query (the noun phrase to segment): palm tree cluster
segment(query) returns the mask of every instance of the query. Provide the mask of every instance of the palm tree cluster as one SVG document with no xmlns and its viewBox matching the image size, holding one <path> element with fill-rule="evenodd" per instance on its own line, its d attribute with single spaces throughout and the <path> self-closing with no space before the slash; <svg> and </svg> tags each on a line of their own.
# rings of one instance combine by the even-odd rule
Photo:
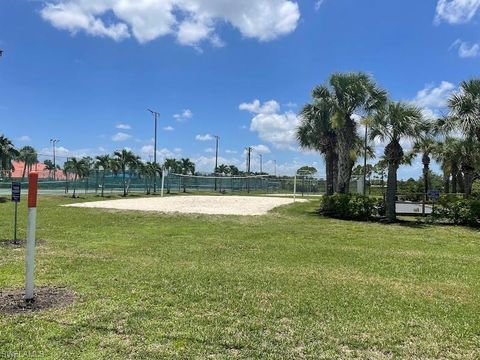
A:
<svg viewBox="0 0 480 360">
<path fill-rule="evenodd" d="M 297 130 L 297 135 L 300 145 L 304 148 L 317 151 L 324 156 L 327 188 L 327 196 L 334 193 L 349 194 L 349 185 L 357 156 L 361 154 L 362 140 L 357 132 L 358 117 L 370 128 L 369 141 L 381 141 L 384 145 L 384 155 L 375 169 L 387 176 L 387 190 L 385 198 L 387 219 L 393 222 L 396 218 L 395 208 L 397 184 L 397 172 L 400 165 L 410 163 L 417 154 L 421 154 L 422 169 L 425 194 L 429 189 L 429 181 L 430 165 L 432 158 L 439 163 L 443 173 L 444 183 L 444 192 L 463 192 L 467 198 L 471 195 L 473 182 L 480 172 L 480 78 L 462 82 L 458 92 L 452 94 L 448 102 L 449 114 L 441 119 L 428 119 L 423 116 L 421 110 L 411 103 L 389 101 L 386 92 L 377 86 L 372 77 L 362 73 L 332 74 L 327 85 L 316 86 L 312 93 L 312 101 L 304 106 L 300 114 L 300 124 Z M 414 144 L 410 153 L 404 153 L 402 143 L 410 139 Z"/>
</svg>

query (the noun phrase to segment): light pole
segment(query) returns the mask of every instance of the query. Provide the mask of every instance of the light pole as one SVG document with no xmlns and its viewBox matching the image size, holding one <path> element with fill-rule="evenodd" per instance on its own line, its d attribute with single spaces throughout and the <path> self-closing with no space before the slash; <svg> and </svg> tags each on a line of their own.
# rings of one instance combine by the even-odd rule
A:
<svg viewBox="0 0 480 360">
<path fill-rule="evenodd" d="M 53 154 L 53 167 L 54 165 L 53 174 L 53 179 L 55 182 L 56 178 L 56 144 L 61 140 L 57 139 L 50 139 L 50 143 L 52 144 Z"/>
<path fill-rule="evenodd" d="M 216 178 L 218 166 L 218 159 L 219 141 L 220 137 L 216 135 L 214 135 L 214 137 L 216 140 L 216 144 L 215 161 L 215 170 L 214 168 L 215 184 L 214 189 L 216 192 L 217 188 L 217 178 Z"/>
<path fill-rule="evenodd" d="M 156 111 L 150 109 L 146 109 L 153 115 L 154 119 L 155 126 L 154 131 L 154 163 L 156 169 L 157 161 L 157 129 L 158 117 L 160 114 Z M 154 172 L 154 193 L 156 193 L 156 172 Z"/>
<path fill-rule="evenodd" d="M 260 166 L 260 174 L 263 174 L 263 158 L 262 154 L 259 154 Z"/>
<path fill-rule="evenodd" d="M 367 156 L 368 136 L 368 124 L 369 123 L 365 122 L 365 126 L 364 145 L 364 162 L 363 181 L 363 196 L 366 196 L 366 184 L 367 164 Z"/>
<path fill-rule="evenodd" d="M 246 150 L 247 157 L 246 161 L 247 179 L 246 178 L 247 184 L 247 191 L 249 194 L 250 190 L 250 186 L 249 181 L 250 171 L 251 155 L 252 147 L 248 146 L 250 147 L 245 148 Z"/>
</svg>

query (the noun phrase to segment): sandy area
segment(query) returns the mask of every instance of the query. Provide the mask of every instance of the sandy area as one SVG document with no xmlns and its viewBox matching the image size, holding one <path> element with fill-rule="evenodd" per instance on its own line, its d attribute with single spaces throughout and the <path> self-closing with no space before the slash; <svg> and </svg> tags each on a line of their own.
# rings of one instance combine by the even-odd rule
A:
<svg viewBox="0 0 480 360">
<path fill-rule="evenodd" d="M 167 213 L 213 214 L 222 215 L 264 215 L 270 210 L 276 207 L 293 203 L 293 199 L 266 197 L 230 196 L 170 196 L 172 197 L 140 198 L 89 202 L 66 205 L 64 206 L 126 210 L 151 211 Z M 306 200 L 297 199 L 297 202 L 308 201 Z"/>
</svg>

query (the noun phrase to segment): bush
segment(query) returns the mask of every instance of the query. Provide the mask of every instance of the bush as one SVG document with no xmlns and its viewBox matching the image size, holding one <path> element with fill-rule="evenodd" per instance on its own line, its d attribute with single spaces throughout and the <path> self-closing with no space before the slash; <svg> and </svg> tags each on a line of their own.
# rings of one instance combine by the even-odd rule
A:
<svg viewBox="0 0 480 360">
<path fill-rule="evenodd" d="M 322 197 L 321 206 L 319 210 L 319 213 L 326 216 L 340 219 L 353 220 L 369 220 L 379 213 L 380 207 L 378 202 L 371 198 L 358 195 L 344 194 L 334 194 L 334 195 Z"/>
<path fill-rule="evenodd" d="M 451 222 L 457 225 L 478 226 L 480 225 L 480 200 L 468 199 L 456 199 L 445 197 L 440 200 L 433 216 L 434 220 L 441 221 Z"/>
</svg>

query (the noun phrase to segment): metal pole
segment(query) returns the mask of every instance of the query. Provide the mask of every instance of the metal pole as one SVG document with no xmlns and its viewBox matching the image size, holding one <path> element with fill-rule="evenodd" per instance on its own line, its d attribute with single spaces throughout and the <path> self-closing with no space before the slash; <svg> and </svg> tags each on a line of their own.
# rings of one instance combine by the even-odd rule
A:
<svg viewBox="0 0 480 360">
<path fill-rule="evenodd" d="M 154 163 L 156 169 L 157 161 L 157 125 L 159 113 L 158 112 L 153 110 L 147 109 L 147 110 L 151 112 L 154 117 L 155 128 L 154 129 Z M 156 172 L 154 172 L 154 193 L 156 193 Z"/>
<path fill-rule="evenodd" d="M 264 173 L 263 172 L 263 159 L 262 154 L 259 154 L 260 162 L 260 174 Z"/>
<path fill-rule="evenodd" d="M 366 196 L 366 179 L 367 167 L 366 169 L 367 163 L 367 155 L 368 135 L 368 126 L 369 125 L 365 124 L 365 128 L 364 149 L 364 164 L 363 183 L 363 196 Z"/>
<path fill-rule="evenodd" d="M 165 169 L 162 169 L 161 187 L 161 197 L 165 196 L 164 195 L 164 185 L 165 173 Z"/>
<path fill-rule="evenodd" d="M 295 174 L 294 179 L 294 202 L 296 202 L 296 190 L 297 178 L 297 174 Z"/>
<path fill-rule="evenodd" d="M 215 134 L 216 144 L 216 148 L 215 163 L 215 167 L 214 171 L 215 181 L 214 189 L 216 192 L 217 188 L 217 178 L 216 178 L 218 166 L 218 156 L 219 140 L 219 136 L 216 136 Z"/>
<path fill-rule="evenodd" d="M 17 224 L 18 206 L 18 202 L 15 202 L 15 207 L 14 224 L 14 244 L 18 243 L 17 242 Z"/>
</svg>

